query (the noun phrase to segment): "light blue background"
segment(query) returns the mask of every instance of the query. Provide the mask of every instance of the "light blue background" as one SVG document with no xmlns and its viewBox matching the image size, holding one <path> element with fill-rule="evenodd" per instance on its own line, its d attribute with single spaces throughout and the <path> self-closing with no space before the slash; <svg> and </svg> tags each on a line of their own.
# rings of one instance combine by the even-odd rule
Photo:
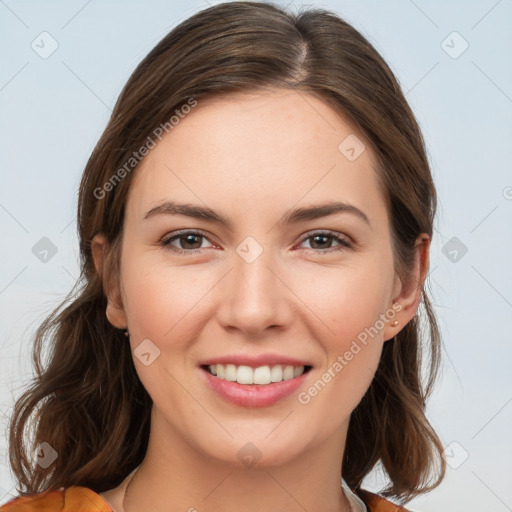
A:
<svg viewBox="0 0 512 512">
<path fill-rule="evenodd" d="M 336 11 L 369 38 L 394 70 L 422 127 L 439 194 L 440 205 L 432 251 L 430 283 L 444 339 L 443 374 L 427 411 L 448 452 L 450 463 L 445 480 L 436 490 L 409 503 L 410 509 L 425 512 L 512 511 L 512 218 L 512 1 L 486 1 L 339 1 L 307 3 Z M 84 165 L 107 122 L 113 104 L 134 67 L 172 27 L 212 2 L 140 1 L 1 1 L 0 5 L 1 65 L 0 72 L 1 139 L 0 224 L 2 249 L 0 253 L 0 408 L 4 430 L 13 399 L 30 377 L 31 336 L 41 320 L 70 290 L 78 274 L 78 247 L 75 223 L 77 189 Z M 0 504 L 15 492 L 14 481 L 8 469 L 5 434 L 0 437 Z M 43 31 L 50 33 L 60 46 L 49 58 L 43 59 L 30 47 L 33 40 Z M 455 30 L 470 44 L 466 51 L 454 60 L 440 44 Z M 45 264 L 35 257 L 31 248 L 44 236 L 56 245 L 58 252 Z M 469 251 L 454 263 L 441 250 L 452 237 L 458 237 Z M 383 486 L 377 471 L 366 480 L 366 488 L 377 491 Z M 451 36 L 452 53 L 462 48 L 463 41 Z M 288 6 L 294 11 L 301 5 L 298 0 Z"/>
</svg>

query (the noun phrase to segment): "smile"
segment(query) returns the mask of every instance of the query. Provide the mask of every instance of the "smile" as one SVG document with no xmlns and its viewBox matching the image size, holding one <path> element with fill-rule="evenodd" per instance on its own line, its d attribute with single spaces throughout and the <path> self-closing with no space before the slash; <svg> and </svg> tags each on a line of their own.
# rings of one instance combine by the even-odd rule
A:
<svg viewBox="0 0 512 512">
<path fill-rule="evenodd" d="M 269 407 L 297 392 L 300 387 L 304 385 L 306 380 L 309 376 L 312 366 L 279 365 L 279 364 L 259 366 L 254 368 L 246 365 L 237 365 L 228 363 L 222 364 L 218 363 L 210 365 L 202 365 L 198 368 L 203 380 L 207 387 L 223 400 L 238 406 L 253 408 Z"/>
<path fill-rule="evenodd" d="M 212 375 L 224 380 L 249 385 L 266 385 L 283 381 L 287 381 L 297 377 L 308 371 L 312 367 L 308 366 L 276 365 L 265 365 L 254 368 L 245 365 L 225 364 L 216 364 L 212 365 L 205 365 L 202 367 Z"/>
</svg>

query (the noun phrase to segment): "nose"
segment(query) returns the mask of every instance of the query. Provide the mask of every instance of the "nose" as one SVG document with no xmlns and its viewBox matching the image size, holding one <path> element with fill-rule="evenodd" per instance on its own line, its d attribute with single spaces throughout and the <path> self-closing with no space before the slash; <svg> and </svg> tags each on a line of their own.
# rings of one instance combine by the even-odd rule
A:
<svg viewBox="0 0 512 512">
<path fill-rule="evenodd" d="M 246 337 L 256 338 L 265 336 L 270 329 L 283 329 L 291 322 L 293 310 L 291 303 L 293 295 L 286 283 L 282 265 L 274 258 L 270 250 L 265 249 L 254 261 L 247 259 L 235 254 L 233 260 L 233 268 L 226 277 L 222 286 L 221 303 L 218 309 L 218 321 L 226 330 L 239 331 Z"/>
</svg>

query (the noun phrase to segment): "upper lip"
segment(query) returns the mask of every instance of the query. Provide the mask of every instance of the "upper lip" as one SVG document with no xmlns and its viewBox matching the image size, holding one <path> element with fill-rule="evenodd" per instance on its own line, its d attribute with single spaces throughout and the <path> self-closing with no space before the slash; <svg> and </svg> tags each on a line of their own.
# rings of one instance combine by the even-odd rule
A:
<svg viewBox="0 0 512 512">
<path fill-rule="evenodd" d="M 276 354 L 263 354 L 256 356 L 252 356 L 237 354 L 215 357 L 199 362 L 200 366 L 206 365 L 225 364 L 234 364 L 238 366 L 243 365 L 254 368 L 262 366 L 282 365 L 301 366 L 313 366 L 309 362 L 295 358 Z"/>
</svg>

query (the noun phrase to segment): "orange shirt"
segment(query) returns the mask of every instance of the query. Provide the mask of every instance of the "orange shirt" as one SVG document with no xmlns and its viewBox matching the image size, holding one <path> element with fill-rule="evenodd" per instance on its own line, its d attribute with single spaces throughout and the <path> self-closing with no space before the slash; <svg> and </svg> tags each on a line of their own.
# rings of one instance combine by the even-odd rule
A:
<svg viewBox="0 0 512 512">
<path fill-rule="evenodd" d="M 36 511 L 43 512 L 113 512 L 113 510 L 105 500 L 98 494 L 92 490 L 86 487 L 76 486 L 72 486 L 64 489 L 53 491 L 49 491 L 25 497 L 17 497 L 0 507 L 0 512 L 32 512 Z M 394 504 L 382 497 L 369 491 L 362 490 L 363 500 L 370 512 L 407 512 L 407 510 Z"/>
</svg>

